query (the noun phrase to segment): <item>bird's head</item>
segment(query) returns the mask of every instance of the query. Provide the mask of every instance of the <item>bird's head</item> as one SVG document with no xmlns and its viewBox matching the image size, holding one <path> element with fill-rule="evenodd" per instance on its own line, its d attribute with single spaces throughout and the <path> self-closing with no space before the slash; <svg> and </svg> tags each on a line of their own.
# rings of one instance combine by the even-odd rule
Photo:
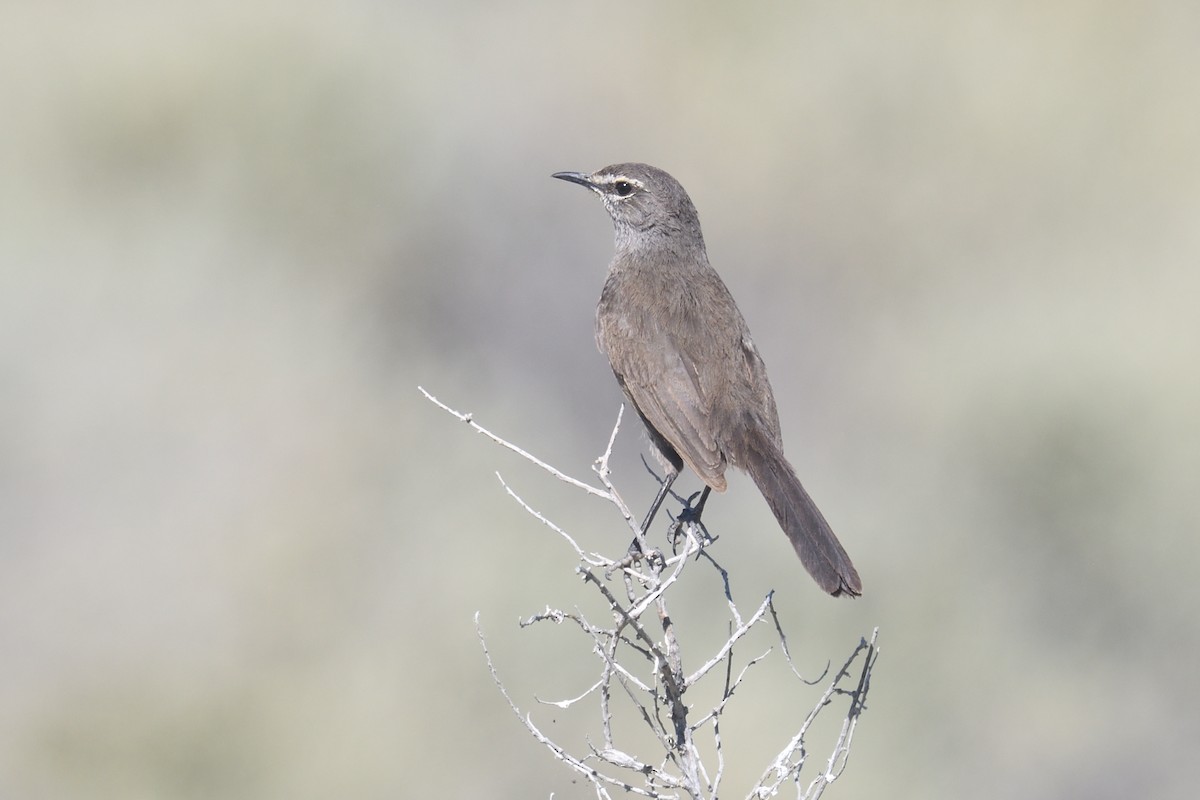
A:
<svg viewBox="0 0 1200 800">
<path fill-rule="evenodd" d="M 672 239 L 683 237 L 688 241 L 703 247 L 697 212 L 685 190 L 669 173 L 643 163 L 624 163 L 607 166 L 593 173 L 559 172 L 552 176 L 584 186 L 599 194 L 614 223 L 618 247 L 651 244 L 665 238 Z"/>
</svg>

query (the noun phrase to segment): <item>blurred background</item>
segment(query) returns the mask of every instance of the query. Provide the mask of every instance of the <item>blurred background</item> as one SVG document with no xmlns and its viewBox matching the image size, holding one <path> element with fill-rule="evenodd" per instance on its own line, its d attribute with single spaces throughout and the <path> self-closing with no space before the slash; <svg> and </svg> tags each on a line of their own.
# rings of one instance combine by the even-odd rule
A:
<svg viewBox="0 0 1200 800">
<path fill-rule="evenodd" d="M 587 479 L 615 421 L 620 395 L 592 340 L 592 315 L 611 250 L 611 225 L 597 198 L 548 175 L 635 159 L 667 168 L 688 188 L 704 223 L 710 256 L 737 298 L 771 370 L 790 459 L 855 559 L 867 591 L 854 603 L 825 598 L 804 574 L 751 482 L 739 475 L 705 513 L 739 600 L 750 610 L 773 588 L 799 668 L 814 675 L 879 625 L 882 649 L 869 706 L 836 797 L 1192 798 L 1197 778 L 1200 477 L 1200 7 L 1193 3 L 599 3 L 217 2 L 14 3 L 0 7 L 0 766 L 0 798 L 591 797 L 524 732 L 490 683 L 472 624 L 476 609 L 513 696 L 552 734 L 579 741 L 595 716 L 534 707 L 533 697 L 574 697 L 595 679 L 588 643 L 568 629 L 518 631 L 517 616 L 589 602 L 567 548 L 505 496 L 494 472 L 592 549 L 624 546 L 621 521 L 609 507 L 533 470 L 423 400 L 418 385 L 571 474 Z M 729 721 L 726 793 L 741 796 L 818 695 L 766 667 Z M 632 423 L 618 437 L 614 479 L 636 509 L 656 488 L 638 461 L 645 440 Z M 724 608 L 705 579 L 690 611 L 723 630 Z"/>
</svg>

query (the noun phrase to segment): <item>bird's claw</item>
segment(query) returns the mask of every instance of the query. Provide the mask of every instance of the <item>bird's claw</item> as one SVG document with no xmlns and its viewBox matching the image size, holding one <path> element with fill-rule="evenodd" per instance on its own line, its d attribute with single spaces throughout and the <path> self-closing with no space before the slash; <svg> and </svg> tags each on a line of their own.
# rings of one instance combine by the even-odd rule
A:
<svg viewBox="0 0 1200 800">
<path fill-rule="evenodd" d="M 689 496 L 677 517 L 673 517 L 673 521 L 668 531 L 668 535 L 672 543 L 673 552 L 677 552 L 677 540 L 683 532 L 685 526 L 691 526 L 693 534 L 699 539 L 702 548 L 707 546 L 716 541 L 716 537 L 711 536 L 701 519 L 704 505 L 703 500 L 697 505 L 693 506 L 694 500 L 704 492 L 698 491 Z"/>
</svg>

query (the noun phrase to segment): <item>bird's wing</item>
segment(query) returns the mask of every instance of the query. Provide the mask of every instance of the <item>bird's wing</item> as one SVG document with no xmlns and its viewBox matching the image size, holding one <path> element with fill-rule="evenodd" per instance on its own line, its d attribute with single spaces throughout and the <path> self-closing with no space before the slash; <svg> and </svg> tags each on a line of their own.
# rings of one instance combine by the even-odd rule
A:
<svg viewBox="0 0 1200 800">
<path fill-rule="evenodd" d="M 641 342 L 639 347 L 606 347 L 614 373 L 641 415 L 679 454 L 687 464 L 707 484 L 720 492 L 727 486 L 724 476 L 725 460 L 719 448 L 712 425 L 711 400 L 705 397 L 694 365 L 666 335 L 661 342 Z"/>
</svg>

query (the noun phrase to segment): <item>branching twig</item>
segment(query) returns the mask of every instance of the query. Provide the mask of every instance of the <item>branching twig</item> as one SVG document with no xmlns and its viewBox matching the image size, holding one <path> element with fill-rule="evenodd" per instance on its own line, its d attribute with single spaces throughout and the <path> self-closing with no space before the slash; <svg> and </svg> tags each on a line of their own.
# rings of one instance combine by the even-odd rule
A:
<svg viewBox="0 0 1200 800">
<path fill-rule="evenodd" d="M 472 414 L 459 412 L 441 402 L 422 387 L 418 386 L 419 391 L 432 403 L 469 425 L 473 430 L 489 438 L 496 443 L 516 453 L 559 479 L 595 496 L 611 501 L 613 497 L 607 492 L 599 490 L 584 482 L 567 475 L 556 468 L 546 463 L 514 444 L 498 436 L 474 422 Z"/>
<path fill-rule="evenodd" d="M 476 613 L 476 629 L 492 679 L 522 725 L 559 760 L 588 781 L 598 799 L 609 800 L 613 788 L 645 798 L 717 798 L 725 772 L 727 743 L 722 736 L 721 719 L 733 706 L 733 698 L 753 667 L 772 655 L 773 646 L 738 666 L 734 648 L 769 618 L 783 657 L 795 676 L 806 683 L 792 661 L 782 625 L 770 592 L 751 615 L 744 618 L 732 594 L 730 575 L 707 550 L 713 540 L 699 534 L 699 521 L 674 524 L 683 535 L 683 546 L 669 557 L 648 545 L 644 532 L 612 483 L 609 462 L 622 418 L 620 412 L 604 452 L 592 466 L 604 490 L 569 476 L 476 424 L 470 415 L 453 410 L 422 389 L 425 397 L 475 430 L 569 484 L 612 503 L 641 546 L 640 551 L 613 558 L 587 551 L 566 530 L 534 509 L 497 474 L 503 488 L 525 511 L 564 540 L 577 557 L 576 571 L 586 585 L 595 588 L 609 612 L 610 622 L 595 625 L 579 611 L 570 612 L 549 608 L 520 622 L 522 628 L 542 622 L 572 622 L 588 639 L 599 662 L 599 675 L 581 694 L 564 700 L 536 702 L 570 710 L 594 695 L 599 702 L 601 747 L 588 744 L 584 755 L 576 755 L 546 736 L 512 699 L 496 671 Z M 821 773 L 810 781 L 801 797 L 816 799 L 846 768 L 855 730 L 864 708 L 877 655 L 877 628 L 869 640 L 863 639 L 829 683 L 792 738 L 770 764 L 746 797 L 753 799 L 774 796 L 785 782 L 797 783 L 808 754 L 805 739 L 818 715 L 841 696 L 850 699 L 841 730 Z M 690 563 L 709 564 L 720 577 L 720 586 L 730 613 L 725 642 L 689 673 L 685 672 L 683 646 L 668 607 L 672 589 L 681 582 Z M 662 752 L 656 757 L 638 756 L 614 727 L 620 697 L 628 700 L 628 710 L 653 736 Z M 703 707 L 694 720 L 688 719 L 701 702 L 696 688 L 723 663 L 719 700 Z M 711 723 L 715 771 L 710 770 L 695 741 L 695 733 Z M 618 574 L 624 589 L 622 598 L 609 587 L 609 577 Z M 845 688 L 855 664 L 860 662 L 855 687 Z M 644 616 L 653 609 L 655 626 Z"/>
</svg>

